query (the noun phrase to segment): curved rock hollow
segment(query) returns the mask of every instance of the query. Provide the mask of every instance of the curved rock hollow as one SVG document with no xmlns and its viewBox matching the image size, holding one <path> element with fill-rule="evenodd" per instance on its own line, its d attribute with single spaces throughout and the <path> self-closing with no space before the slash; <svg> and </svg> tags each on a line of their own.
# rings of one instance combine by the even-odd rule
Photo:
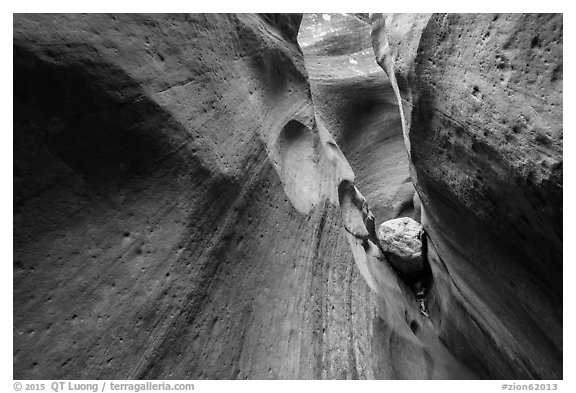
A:
<svg viewBox="0 0 576 393">
<path fill-rule="evenodd" d="M 530 27 L 519 16 L 483 17 L 473 23 L 464 16 L 335 14 L 275 15 L 31 15 L 14 15 L 14 379 L 45 379 L 249 379 L 493 378 L 558 377 L 561 364 L 561 282 L 552 291 L 546 284 L 558 284 L 558 249 L 544 256 L 545 247 L 561 245 L 561 226 L 547 231 L 561 216 L 561 130 L 549 125 L 561 125 L 561 21 L 558 53 L 558 16 L 545 19 L 550 31 L 529 50 L 520 48 Z M 506 150 L 495 135 L 467 145 L 463 139 L 492 128 L 494 119 L 507 119 L 527 102 L 525 96 L 482 95 L 487 74 L 497 79 L 487 63 L 494 47 L 476 47 L 477 31 L 468 31 L 467 41 L 446 38 L 480 26 L 496 47 L 507 37 L 512 42 L 504 81 L 511 86 L 529 87 L 532 110 L 543 93 L 550 110 L 543 119 L 526 110 L 524 126 Z M 429 237 L 425 258 L 431 269 L 417 279 L 403 279 L 382 253 L 375 230 L 383 221 L 406 216 L 421 221 Z M 516 64 L 544 61 L 549 65 L 531 68 L 536 85 L 527 82 Z M 467 70 L 475 84 L 469 109 L 459 72 Z M 438 46 L 446 53 L 431 69 L 425 53 L 436 53 Z M 554 89 L 538 83 L 551 69 Z M 428 85 L 449 83 L 443 91 L 430 95 Z M 536 166 L 523 154 L 527 151 L 549 165 Z M 532 245 L 519 250 L 508 243 L 528 239 Z M 503 189 L 502 181 L 513 172 L 519 180 Z M 470 176 L 472 168 L 483 176 L 478 186 Z M 483 53 L 485 65 L 469 66 L 470 58 L 481 62 Z M 494 92 L 509 93 L 499 80 Z M 537 49 L 541 57 L 524 59 Z"/>
</svg>

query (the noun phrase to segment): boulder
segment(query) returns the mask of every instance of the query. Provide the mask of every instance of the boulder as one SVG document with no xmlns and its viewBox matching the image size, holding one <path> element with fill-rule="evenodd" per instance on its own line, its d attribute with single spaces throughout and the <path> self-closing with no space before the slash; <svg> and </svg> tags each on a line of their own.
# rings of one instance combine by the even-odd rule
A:
<svg viewBox="0 0 576 393">
<path fill-rule="evenodd" d="M 423 239 L 424 231 L 422 225 L 411 218 L 407 217 L 402 217 L 383 222 L 380 226 L 377 233 L 379 243 L 387 259 L 391 264 L 402 276 L 411 277 L 417 277 L 423 274 L 425 270 L 425 265 L 423 253 Z"/>
</svg>

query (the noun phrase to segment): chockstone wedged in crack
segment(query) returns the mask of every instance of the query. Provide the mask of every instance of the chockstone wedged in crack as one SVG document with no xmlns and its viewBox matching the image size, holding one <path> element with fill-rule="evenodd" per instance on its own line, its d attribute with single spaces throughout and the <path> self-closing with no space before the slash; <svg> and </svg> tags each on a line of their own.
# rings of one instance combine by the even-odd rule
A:
<svg viewBox="0 0 576 393">
<path fill-rule="evenodd" d="M 402 217 L 383 222 L 378 229 L 377 234 L 380 246 L 386 258 L 395 269 L 403 276 L 415 278 L 424 274 L 425 266 L 423 252 L 423 241 L 424 231 L 422 225 L 411 218 L 407 217 Z"/>
</svg>

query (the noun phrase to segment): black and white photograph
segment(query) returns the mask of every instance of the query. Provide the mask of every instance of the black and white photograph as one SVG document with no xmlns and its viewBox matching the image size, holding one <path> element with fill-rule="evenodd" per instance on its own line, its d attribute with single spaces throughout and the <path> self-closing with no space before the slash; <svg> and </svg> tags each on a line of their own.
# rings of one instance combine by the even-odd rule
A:
<svg viewBox="0 0 576 393">
<path fill-rule="evenodd" d="M 203 391 L 202 380 L 382 380 L 379 391 L 393 391 L 384 380 L 500 380 L 488 390 L 565 390 L 560 383 L 571 374 L 563 365 L 564 290 L 570 307 L 572 286 L 564 287 L 563 222 L 563 13 L 521 12 L 517 12 L 383 13 L 323 12 L 285 13 L 123 12 L 101 13 L 12 13 L 12 134 L 5 147 L 8 156 L 11 142 L 12 183 L 12 297 L 10 325 L 12 346 L 6 391 L 108 391 L 123 390 L 158 391 L 153 381 L 168 390 Z M 365 9 L 387 11 L 386 2 L 376 2 Z M 362 4 L 349 3 L 346 9 L 363 11 Z"/>
</svg>

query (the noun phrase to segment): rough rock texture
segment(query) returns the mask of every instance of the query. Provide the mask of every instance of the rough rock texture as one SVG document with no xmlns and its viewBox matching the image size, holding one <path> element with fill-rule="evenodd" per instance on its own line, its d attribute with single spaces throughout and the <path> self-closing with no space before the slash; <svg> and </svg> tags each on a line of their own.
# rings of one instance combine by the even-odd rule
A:
<svg viewBox="0 0 576 393">
<path fill-rule="evenodd" d="M 409 277 L 415 277 L 422 276 L 425 270 L 425 266 L 423 252 L 423 242 L 424 232 L 422 227 L 419 223 L 408 217 L 403 217 L 383 222 L 378 228 L 377 235 L 381 249 L 394 268 L 404 276 Z"/>
<path fill-rule="evenodd" d="M 105 378 L 374 378 L 378 355 L 387 349 L 372 344 L 372 331 L 378 328 L 374 297 L 355 267 L 338 206 L 338 186 L 344 178 L 353 181 L 353 173 L 326 129 L 317 128 L 302 54 L 295 40 L 301 16 L 209 15 L 89 15 L 14 15 L 14 379 Z"/>
<path fill-rule="evenodd" d="M 376 58 L 389 77 L 397 95 L 413 178 L 422 204 L 422 222 L 430 239 L 428 255 L 434 279 L 431 303 L 432 318 L 447 346 L 484 378 L 562 378 L 562 122 L 563 24 L 561 15 L 518 14 L 510 15 L 372 15 L 372 38 Z"/>
</svg>

